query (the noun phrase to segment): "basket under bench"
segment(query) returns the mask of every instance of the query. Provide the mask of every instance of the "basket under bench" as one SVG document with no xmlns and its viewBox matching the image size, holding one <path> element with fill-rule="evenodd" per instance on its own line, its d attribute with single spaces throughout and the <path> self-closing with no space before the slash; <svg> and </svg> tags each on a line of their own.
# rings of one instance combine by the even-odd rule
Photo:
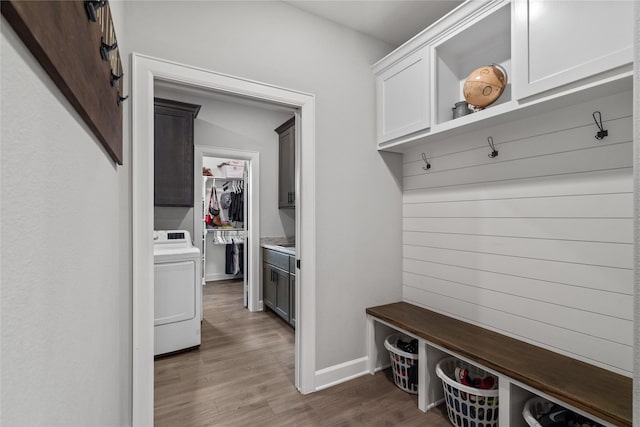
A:
<svg viewBox="0 0 640 427">
<path fill-rule="evenodd" d="M 418 367 L 419 371 L 418 406 L 423 412 L 443 402 L 442 386 L 434 371 L 436 363 L 443 357 L 452 355 L 492 373 L 499 377 L 500 425 L 513 426 L 520 424 L 522 417 L 520 412 L 525 401 L 533 394 L 547 398 L 605 425 L 618 426 L 632 426 L 632 379 L 618 374 L 445 315 L 405 302 L 398 302 L 366 309 L 368 325 L 368 368 L 371 375 L 378 369 L 383 354 L 376 341 L 376 323 L 380 323 L 419 339 Z"/>
</svg>

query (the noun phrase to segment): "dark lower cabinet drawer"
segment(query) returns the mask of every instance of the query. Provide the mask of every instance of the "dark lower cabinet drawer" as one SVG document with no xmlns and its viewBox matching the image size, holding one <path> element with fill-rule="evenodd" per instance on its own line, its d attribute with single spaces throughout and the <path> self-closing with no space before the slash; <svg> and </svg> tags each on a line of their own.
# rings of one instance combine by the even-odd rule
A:
<svg viewBox="0 0 640 427">
<path fill-rule="evenodd" d="M 284 253 L 269 249 L 263 247 L 263 262 L 274 266 L 284 270 L 288 272 L 289 270 L 289 255 Z"/>
<path fill-rule="evenodd" d="M 296 257 L 288 254 L 266 248 L 263 248 L 263 301 L 264 305 L 272 310 L 284 320 L 294 327 L 296 322 L 295 307 L 295 267 Z"/>
</svg>

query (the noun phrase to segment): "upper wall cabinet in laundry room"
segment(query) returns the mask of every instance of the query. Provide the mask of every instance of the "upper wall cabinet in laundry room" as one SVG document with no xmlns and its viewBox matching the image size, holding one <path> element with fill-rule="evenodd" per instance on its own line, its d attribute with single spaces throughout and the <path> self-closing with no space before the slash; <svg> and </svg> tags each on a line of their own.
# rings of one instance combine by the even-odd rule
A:
<svg viewBox="0 0 640 427">
<path fill-rule="evenodd" d="M 428 128 L 430 124 L 430 78 L 429 51 L 428 47 L 422 47 L 383 72 L 376 79 L 377 103 L 377 113 L 378 117 L 377 126 L 378 144 L 413 132 Z"/>
<path fill-rule="evenodd" d="M 455 103 L 462 100 L 462 84 L 470 72 L 479 67 L 494 62 L 508 61 L 511 53 L 510 36 L 510 0 L 467 1 L 372 66 L 376 79 L 377 111 L 377 141 L 379 149 L 388 149 L 442 129 L 441 123 L 450 120 Z M 446 40 L 446 47 L 442 47 Z"/>
<path fill-rule="evenodd" d="M 599 97 L 630 90 L 632 85 L 633 0 L 468 0 L 372 66 L 376 78 L 378 135 L 377 148 L 382 151 L 405 152 L 415 146 L 482 129 Z M 497 100 L 484 108 L 474 108 L 472 113 L 463 108 L 460 115 L 457 106 L 466 104 L 463 89 L 467 78 L 475 69 L 496 64 L 507 73 L 507 85 Z"/>
<path fill-rule="evenodd" d="M 513 53 L 514 81 L 514 95 L 519 100 L 545 92 L 564 91 L 617 76 L 626 71 L 631 71 L 633 57 L 632 53 L 633 37 L 633 1 L 622 0 L 565 1 L 530 0 L 513 0 Z"/>
<path fill-rule="evenodd" d="M 484 1 L 467 1 L 405 43 L 372 66 L 376 79 L 377 111 L 377 142 L 380 147 L 404 137 L 428 131 L 432 122 L 432 112 L 435 78 L 432 72 L 433 66 L 432 57 L 433 45 L 439 40 L 463 26 L 478 19 L 496 3 L 503 3 L 509 0 L 486 0 Z"/>
</svg>

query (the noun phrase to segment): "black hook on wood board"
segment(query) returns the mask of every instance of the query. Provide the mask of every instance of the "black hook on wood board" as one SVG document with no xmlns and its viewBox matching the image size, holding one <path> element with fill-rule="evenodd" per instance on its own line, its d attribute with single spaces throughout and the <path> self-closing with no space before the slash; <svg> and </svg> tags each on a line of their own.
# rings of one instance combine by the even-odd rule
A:
<svg viewBox="0 0 640 427">
<path fill-rule="evenodd" d="M 104 61 L 109 61 L 109 53 L 114 50 L 118 48 L 118 46 L 117 41 L 110 45 L 104 42 L 104 39 L 101 40 L 100 52 L 101 56 Z"/>
<path fill-rule="evenodd" d="M 128 96 L 122 97 L 118 91 L 117 98 L 117 103 L 118 107 L 120 107 L 123 101 L 124 101 L 130 97 Z"/>
<path fill-rule="evenodd" d="M 114 74 L 112 69 L 111 71 L 111 75 L 110 80 L 112 88 L 114 85 L 115 87 L 115 83 L 123 77 L 124 73 L 119 75 Z"/>
<path fill-rule="evenodd" d="M 96 15 L 97 10 L 103 7 L 107 4 L 107 0 L 86 0 L 85 3 L 85 8 L 87 12 L 88 17 L 90 21 L 95 22 L 97 21 L 97 13 Z"/>
</svg>

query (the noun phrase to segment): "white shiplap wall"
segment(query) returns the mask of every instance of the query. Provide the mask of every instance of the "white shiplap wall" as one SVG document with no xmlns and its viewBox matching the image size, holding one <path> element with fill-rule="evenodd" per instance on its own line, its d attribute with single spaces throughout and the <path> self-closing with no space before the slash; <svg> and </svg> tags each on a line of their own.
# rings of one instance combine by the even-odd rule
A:
<svg viewBox="0 0 640 427">
<path fill-rule="evenodd" d="M 403 300 L 477 324 L 628 376 L 633 374 L 633 259 L 632 92 L 625 92 L 476 132 L 418 146 L 403 156 Z M 608 137 L 598 142 L 594 137 L 597 130 L 591 113 L 601 111 Z M 487 136 L 492 136 L 500 155 L 494 159 L 488 158 Z M 423 171 L 423 151 L 433 167 Z"/>
</svg>

